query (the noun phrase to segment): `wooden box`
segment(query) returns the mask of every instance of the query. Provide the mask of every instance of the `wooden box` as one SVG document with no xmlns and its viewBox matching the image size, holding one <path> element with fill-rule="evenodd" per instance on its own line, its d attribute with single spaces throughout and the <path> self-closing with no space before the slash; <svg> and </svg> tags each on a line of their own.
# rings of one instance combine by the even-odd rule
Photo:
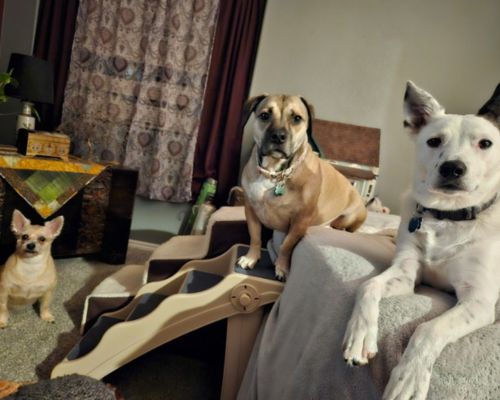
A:
<svg viewBox="0 0 500 400">
<path fill-rule="evenodd" d="M 18 131 L 17 146 L 19 153 L 29 156 L 42 156 L 59 158 L 67 161 L 70 150 L 70 139 L 67 135 L 59 133 L 52 133 L 40 131 L 31 131 L 24 129 Z"/>
</svg>

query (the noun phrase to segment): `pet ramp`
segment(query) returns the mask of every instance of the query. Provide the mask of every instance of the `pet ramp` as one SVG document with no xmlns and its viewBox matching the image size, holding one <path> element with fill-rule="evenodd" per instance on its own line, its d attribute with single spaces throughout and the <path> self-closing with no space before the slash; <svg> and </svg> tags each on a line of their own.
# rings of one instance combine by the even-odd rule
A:
<svg viewBox="0 0 500 400">
<path fill-rule="evenodd" d="M 149 283 L 143 286 L 131 302 L 119 310 L 103 314 L 80 341 L 52 371 L 51 378 L 76 373 L 100 379 L 129 362 L 157 347 L 192 331 L 220 320 L 228 318 L 226 346 L 221 399 L 231 399 L 235 398 L 256 336 L 263 316 L 262 306 L 274 302 L 283 290 L 283 283 L 275 279 L 274 266 L 266 250 L 262 250 L 262 258 L 252 270 L 241 269 L 237 264 L 237 259 L 248 251 L 248 245 L 234 245 L 222 255 L 208 260 L 193 260 L 186 263 L 176 274 L 165 280 Z"/>
</svg>

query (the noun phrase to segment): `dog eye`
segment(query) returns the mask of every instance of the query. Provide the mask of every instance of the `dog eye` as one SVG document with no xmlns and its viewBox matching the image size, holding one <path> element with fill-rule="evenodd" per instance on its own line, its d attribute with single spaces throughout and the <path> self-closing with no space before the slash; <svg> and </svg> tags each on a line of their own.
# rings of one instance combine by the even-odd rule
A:
<svg viewBox="0 0 500 400">
<path fill-rule="evenodd" d="M 259 114 L 258 117 L 260 120 L 265 121 L 269 120 L 270 116 L 271 115 L 267 112 L 263 112 Z"/>
<path fill-rule="evenodd" d="M 489 140 L 487 139 L 483 139 L 479 141 L 479 148 L 485 150 L 483 149 L 487 149 L 491 147 L 493 143 Z"/>
<path fill-rule="evenodd" d="M 45 242 L 46 240 L 47 239 L 43 236 L 41 236 L 38 238 L 39 242 Z"/>
<path fill-rule="evenodd" d="M 443 141 L 439 138 L 431 138 L 426 141 L 427 145 L 432 148 L 436 148 L 440 146 L 442 142 Z"/>
<path fill-rule="evenodd" d="M 294 115 L 293 117 L 293 121 L 296 123 L 298 123 L 302 121 L 304 119 L 299 115 Z"/>
<path fill-rule="evenodd" d="M 29 235 L 25 234 L 24 233 L 21 237 L 22 240 L 25 241 L 29 239 Z"/>
</svg>

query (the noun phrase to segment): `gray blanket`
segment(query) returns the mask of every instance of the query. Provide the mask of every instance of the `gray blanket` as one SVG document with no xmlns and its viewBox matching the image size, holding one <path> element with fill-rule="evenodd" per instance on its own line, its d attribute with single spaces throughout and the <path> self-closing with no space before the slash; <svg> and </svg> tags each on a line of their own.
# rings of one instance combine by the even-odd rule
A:
<svg viewBox="0 0 500 400">
<path fill-rule="evenodd" d="M 411 335 L 418 324 L 440 314 L 455 304 L 456 300 L 453 296 L 424 286 L 417 288 L 416 293 L 382 300 L 379 322 L 379 352 L 369 366 L 357 368 L 347 367 L 342 358 L 341 345 L 346 325 L 352 311 L 356 290 L 360 283 L 389 266 L 394 252 L 394 244 L 389 237 L 380 235 L 354 234 L 318 227 L 311 229 L 295 249 L 292 260 L 292 270 L 281 297 L 273 306 L 255 344 L 238 396 L 238 400 L 325 399 L 379 399 L 392 369 L 399 359 Z M 500 400 L 500 324 L 496 323 L 463 338 L 444 349 L 434 368 L 428 399 L 456 400 L 461 399 Z M 497 320 L 500 313 L 497 306 Z"/>
</svg>

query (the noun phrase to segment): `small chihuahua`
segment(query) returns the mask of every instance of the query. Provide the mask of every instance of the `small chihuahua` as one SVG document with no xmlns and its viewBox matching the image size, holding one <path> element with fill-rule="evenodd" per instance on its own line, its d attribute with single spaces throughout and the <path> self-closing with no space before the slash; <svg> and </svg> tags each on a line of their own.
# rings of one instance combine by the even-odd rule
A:
<svg viewBox="0 0 500 400">
<path fill-rule="evenodd" d="M 16 251 L 7 260 L 4 266 L 0 268 L 0 329 L 7 325 L 9 313 L 7 307 L 30 305 L 39 300 L 40 317 L 45 321 L 53 322 L 54 318 L 49 309 L 52 297 L 56 284 L 56 271 L 54 261 L 51 255 L 51 245 L 53 241 L 61 232 L 65 217 L 60 216 L 50 221 L 46 222 L 44 226 L 34 225 L 19 210 L 14 210 L 12 218 L 11 228 L 16 238 Z"/>
</svg>

